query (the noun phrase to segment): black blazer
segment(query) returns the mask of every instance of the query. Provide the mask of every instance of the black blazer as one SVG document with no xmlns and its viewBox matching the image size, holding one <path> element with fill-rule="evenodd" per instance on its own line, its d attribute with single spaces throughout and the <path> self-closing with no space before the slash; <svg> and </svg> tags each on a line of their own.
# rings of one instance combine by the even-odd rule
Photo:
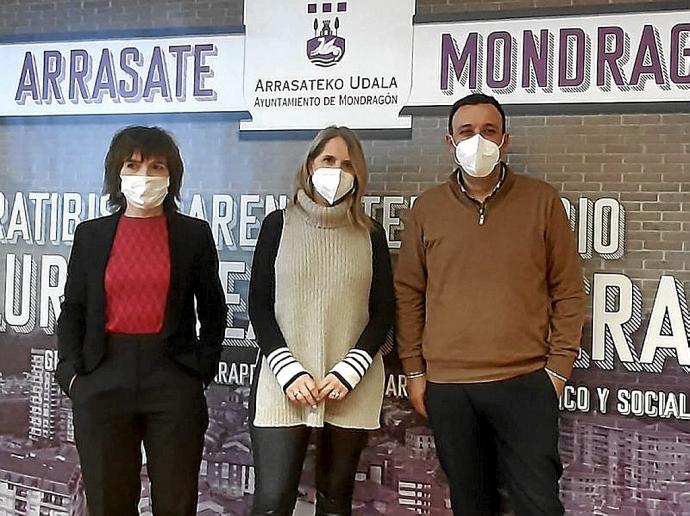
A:
<svg viewBox="0 0 690 516">
<path fill-rule="evenodd" d="M 218 257 L 210 228 L 205 221 L 177 213 L 167 215 L 171 267 L 171 277 L 162 333 L 167 353 L 190 372 L 198 375 L 207 386 L 215 376 L 220 358 L 226 323 L 227 308 L 218 273 Z M 60 386 L 66 394 L 74 374 L 85 374 L 94 370 L 103 358 L 105 350 L 105 294 L 104 283 L 105 273 L 121 211 L 112 215 L 80 223 L 75 232 L 61 311 L 57 326 L 58 346 L 58 363 L 55 375 Z M 201 328 L 197 336 L 194 297 L 197 302 L 197 312 Z"/>
</svg>

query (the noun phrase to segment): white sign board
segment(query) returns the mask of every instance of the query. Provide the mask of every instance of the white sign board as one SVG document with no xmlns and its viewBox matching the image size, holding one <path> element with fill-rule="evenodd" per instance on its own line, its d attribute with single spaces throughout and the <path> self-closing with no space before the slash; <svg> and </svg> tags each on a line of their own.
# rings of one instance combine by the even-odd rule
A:
<svg viewBox="0 0 690 516">
<path fill-rule="evenodd" d="M 117 40 L 0 45 L 0 60 L 3 64 L 4 77 L 0 84 L 0 116 L 191 112 L 228 111 L 245 111 L 242 85 L 244 50 L 244 34 Z"/>
<path fill-rule="evenodd" d="M 690 101 L 690 10 L 651 13 L 578 16 L 420 24 L 414 26 L 413 87 L 408 106 L 430 106 L 447 105 L 469 93 L 480 92 L 494 96 L 505 104 L 659 102 Z"/>
<path fill-rule="evenodd" d="M 412 22 L 415 0 L 339 1 L 306 0 L 285 2 L 270 0 L 245 1 L 246 45 L 245 76 L 245 98 L 253 121 L 240 124 L 242 130 L 291 129 L 320 129 L 332 123 L 358 129 L 381 128 L 410 128 L 410 117 L 400 117 L 399 112 L 406 104 L 411 84 Z"/>
</svg>

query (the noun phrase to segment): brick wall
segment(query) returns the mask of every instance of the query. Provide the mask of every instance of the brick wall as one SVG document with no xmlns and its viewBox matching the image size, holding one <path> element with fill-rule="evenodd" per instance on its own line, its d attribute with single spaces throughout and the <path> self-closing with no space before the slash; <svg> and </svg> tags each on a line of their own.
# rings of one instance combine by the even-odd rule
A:
<svg viewBox="0 0 690 516">
<path fill-rule="evenodd" d="M 142 28 L 197 27 L 224 25 L 229 26 L 242 24 L 243 15 L 243 0 L 237 0 L 62 0 L 3 0 L 0 4 L 0 34 L 17 34 L 86 31 L 107 29 L 114 30 Z M 417 0 L 417 14 L 447 13 L 564 7 L 579 7 L 596 5 L 654 3 L 655 0 L 485 0 L 481 1 L 437 0 Z"/>
<path fill-rule="evenodd" d="M 233 26 L 242 24 L 243 12 L 243 0 L 237 0 L 78 0 L 1 0 L 0 5 L 0 35 L 10 34 L 55 33 L 85 31 L 175 28 L 184 27 Z"/>
<path fill-rule="evenodd" d="M 646 114 L 637 115 L 517 117 L 512 119 L 510 129 L 513 136 L 513 161 L 530 174 L 550 182 L 572 201 L 583 195 L 593 200 L 603 197 L 612 197 L 622 202 L 626 213 L 626 250 L 624 258 L 619 260 L 604 260 L 596 257 L 586 262 L 587 271 L 621 271 L 642 284 L 646 313 L 650 308 L 649 299 L 656 289 L 660 274 L 673 273 L 676 278 L 690 285 L 690 114 Z"/>
<path fill-rule="evenodd" d="M 654 3 L 655 0 L 484 0 L 480 1 L 434 0 L 417 0 L 417 13 L 422 14 L 471 12 L 482 11 L 504 11 L 508 10 L 571 7 L 583 7 L 596 5 Z M 538 11 L 534 12 L 538 16 Z"/>
</svg>

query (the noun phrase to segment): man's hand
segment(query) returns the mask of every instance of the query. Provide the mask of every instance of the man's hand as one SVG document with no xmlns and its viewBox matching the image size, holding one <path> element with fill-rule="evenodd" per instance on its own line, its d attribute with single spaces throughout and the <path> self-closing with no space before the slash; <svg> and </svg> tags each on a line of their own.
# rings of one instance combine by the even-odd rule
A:
<svg viewBox="0 0 690 516">
<path fill-rule="evenodd" d="M 563 394 L 566 382 L 559 378 L 553 375 L 547 371 L 547 373 L 552 383 L 557 395 L 559 401 Z"/>
<path fill-rule="evenodd" d="M 426 383 L 426 376 L 419 376 L 421 377 L 407 378 L 407 391 L 409 399 L 416 412 L 423 416 L 424 418 L 428 418 L 428 417 L 425 405 Z"/>
</svg>

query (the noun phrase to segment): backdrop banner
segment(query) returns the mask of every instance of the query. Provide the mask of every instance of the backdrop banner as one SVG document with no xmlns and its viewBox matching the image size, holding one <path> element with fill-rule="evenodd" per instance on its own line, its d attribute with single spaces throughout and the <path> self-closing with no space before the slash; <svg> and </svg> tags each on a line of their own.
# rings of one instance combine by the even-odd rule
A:
<svg viewBox="0 0 690 516">
<path fill-rule="evenodd" d="M 75 228 L 79 222 L 109 213 L 102 192 L 103 160 L 113 133 L 128 124 L 159 125 L 175 134 L 185 163 L 181 212 L 209 221 L 220 257 L 219 273 L 229 310 L 222 359 L 214 383 L 207 391 L 210 421 L 200 475 L 199 515 L 247 515 L 255 486 L 248 426 L 248 398 L 257 358 L 256 338 L 247 313 L 248 282 L 260 223 L 267 214 L 288 204 L 295 172 L 312 137 L 291 130 L 313 130 L 334 122 L 362 129 L 409 129 L 391 134 L 362 133 L 372 181 L 363 206 L 385 228 L 395 267 L 407 211 L 422 191 L 447 178 L 453 164 L 443 142 L 445 117 L 400 115 L 401 109 L 447 106 L 470 91 L 489 92 L 508 104 L 631 103 L 687 102 L 690 84 L 690 11 L 412 24 L 414 2 L 296 2 L 294 9 L 266 0 L 251 0 L 246 7 L 247 34 L 201 35 L 2 45 L 0 51 L 4 74 L 0 87 L 0 173 L 0 515 L 85 515 L 86 509 L 69 399 L 61 393 L 53 375 L 57 358 L 55 330 Z M 521 117 L 509 122 L 513 152 L 507 159 L 520 172 L 536 173 L 559 188 L 583 262 L 588 305 L 581 353 L 561 402 L 561 452 L 565 468 L 560 490 L 569 515 L 690 515 L 690 314 L 686 297 L 690 284 L 690 191 L 687 172 L 689 120 L 677 114 L 659 130 L 663 115 L 566 117 Z M 391 336 L 384 350 L 387 371 L 381 429 L 372 434 L 359 466 L 354 499 L 355 515 L 450 514 L 447 484 L 435 454 L 434 439 L 425 421 L 411 409 Z M 296 515 L 311 514 L 315 491 L 313 446 L 307 456 Z M 140 513 L 151 514 L 146 467 Z M 249 132 L 285 129 L 291 132 L 248 137 Z M 200 112 L 249 113 L 229 116 Z"/>
</svg>

